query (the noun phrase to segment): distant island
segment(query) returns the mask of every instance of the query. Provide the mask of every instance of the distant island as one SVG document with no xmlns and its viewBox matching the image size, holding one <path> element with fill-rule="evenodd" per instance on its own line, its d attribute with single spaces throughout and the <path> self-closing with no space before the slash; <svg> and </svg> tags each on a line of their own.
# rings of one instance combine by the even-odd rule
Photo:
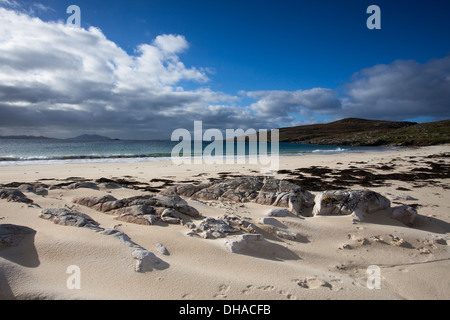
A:
<svg viewBox="0 0 450 320">
<path fill-rule="evenodd" d="M 0 139 L 16 139 L 35 140 L 59 140 L 80 141 L 108 141 L 108 140 L 112 141 L 121 140 L 119 139 L 113 139 L 105 136 L 97 135 L 91 135 L 86 134 L 75 137 L 64 139 L 48 138 L 50 137 L 40 136 L 18 135 L 4 136 L 0 136 Z"/>
<path fill-rule="evenodd" d="M 9 136 L 0 136 L 0 139 L 11 139 L 11 140 L 15 139 L 32 140 L 38 139 L 43 140 L 43 139 L 50 140 L 58 140 L 54 138 L 51 138 L 43 136 L 38 136 L 20 135 L 11 135 Z"/>
<path fill-rule="evenodd" d="M 391 121 L 371 120 L 352 118 L 349 118 L 326 124 L 318 124 L 285 128 L 280 128 L 280 142 L 301 143 L 305 144 L 330 145 L 369 146 L 429 146 L 450 143 L 450 120 L 437 121 L 426 123 L 421 123 L 398 121 Z"/>
<path fill-rule="evenodd" d="M 117 139 L 113 139 L 105 136 L 97 135 L 91 135 L 85 134 L 76 137 L 65 139 L 68 140 L 73 140 L 92 141 L 96 141 L 113 140 L 119 140 Z"/>
</svg>

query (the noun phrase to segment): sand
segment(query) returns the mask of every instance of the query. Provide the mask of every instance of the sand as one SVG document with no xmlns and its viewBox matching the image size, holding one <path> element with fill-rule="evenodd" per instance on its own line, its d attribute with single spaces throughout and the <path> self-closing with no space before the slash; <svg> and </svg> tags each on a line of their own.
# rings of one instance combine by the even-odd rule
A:
<svg viewBox="0 0 450 320">
<path fill-rule="evenodd" d="M 74 197 L 111 194 L 119 199 L 148 193 L 144 191 L 125 188 L 106 190 L 79 189 L 71 190 L 64 188 L 50 190 L 47 196 L 25 193 L 35 205 L 0 200 L 0 224 L 12 224 L 33 228 L 37 233 L 16 247 L 0 249 L 0 299 L 58 299 L 217 300 L 284 300 L 307 299 L 450 299 L 450 202 L 449 179 L 432 179 L 433 183 L 410 181 L 388 181 L 383 185 L 368 188 L 376 192 L 395 195 L 406 194 L 417 200 L 396 200 L 400 204 L 416 205 L 419 215 L 413 227 L 408 227 L 390 217 L 388 212 L 380 212 L 367 217 L 366 221 L 354 223 L 352 216 L 293 217 L 277 217 L 279 229 L 297 233 L 301 236 L 295 240 L 288 240 L 277 237 L 270 226 L 258 223 L 271 207 L 250 203 L 241 204 L 185 200 L 205 217 L 217 217 L 226 213 L 248 218 L 257 228 L 265 240 L 252 244 L 242 253 L 231 253 L 225 249 L 223 238 L 213 240 L 187 236 L 188 229 L 181 225 L 163 225 L 146 226 L 116 221 L 115 217 L 72 203 Z M 138 163 L 70 164 L 5 167 L 0 167 L 0 184 L 41 181 L 52 185 L 74 176 L 89 179 L 130 177 L 134 180 L 147 183 L 153 179 L 165 179 L 177 182 L 215 178 L 222 172 L 238 175 L 258 175 L 260 170 L 253 165 L 175 165 L 169 161 Z M 360 168 L 370 165 L 397 164 L 391 171 L 371 170 L 377 173 L 410 172 L 413 167 L 427 167 L 427 156 L 450 152 L 450 145 L 389 151 L 330 155 L 287 156 L 280 158 L 280 170 L 292 170 L 316 166 L 342 170 L 354 166 Z M 103 235 L 88 229 L 57 225 L 39 217 L 42 209 L 70 207 L 89 215 L 104 228 L 114 228 L 126 234 L 136 243 L 154 254 L 163 261 L 148 272 L 136 273 L 132 250 L 113 237 Z M 69 266 L 78 266 L 80 273 L 80 289 L 70 289 L 67 283 L 72 274 L 67 272 Z M 373 287 L 377 283 L 367 269 L 379 271 L 379 288 Z M 162 243 L 170 254 L 164 255 L 157 251 L 156 243 Z M 288 174 L 276 174 L 277 178 L 288 178 Z M 448 157 L 438 160 L 449 165 Z M 365 189 L 354 184 L 350 189 Z"/>
</svg>

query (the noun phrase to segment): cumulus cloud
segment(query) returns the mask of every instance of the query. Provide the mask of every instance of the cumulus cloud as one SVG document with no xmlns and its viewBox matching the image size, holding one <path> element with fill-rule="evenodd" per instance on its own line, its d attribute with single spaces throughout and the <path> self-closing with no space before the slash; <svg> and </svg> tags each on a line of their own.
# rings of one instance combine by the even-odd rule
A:
<svg viewBox="0 0 450 320">
<path fill-rule="evenodd" d="M 321 88 L 315 88 L 307 90 L 287 91 L 253 91 L 247 92 L 241 91 L 240 94 L 256 100 L 256 102 L 252 103 L 249 107 L 254 113 L 279 127 L 284 127 L 301 125 L 315 123 L 315 115 L 329 115 L 334 114 L 340 110 L 341 106 L 341 102 L 337 93 L 331 89 Z M 304 120 L 299 121 L 300 117 Z"/>
<path fill-rule="evenodd" d="M 378 65 L 362 70 L 354 75 L 351 80 L 343 87 L 344 93 L 342 100 L 342 109 L 339 113 L 343 116 L 356 116 L 383 119 L 403 119 L 426 115 L 439 119 L 450 118 L 450 56 L 438 59 L 434 59 L 423 64 L 410 60 L 399 60 L 387 65 Z"/>
<path fill-rule="evenodd" d="M 333 118 L 356 117 L 399 120 L 424 115 L 440 118 L 449 118 L 450 86 L 450 56 L 421 64 L 414 61 L 397 61 L 387 65 L 377 65 L 357 72 L 339 91 L 327 88 L 315 88 L 292 91 L 241 91 L 240 95 L 255 101 L 247 106 L 239 106 L 240 97 L 212 90 L 207 86 L 210 81 L 207 69 L 185 66 L 179 55 L 189 50 L 189 44 L 183 35 L 161 34 L 150 43 L 141 43 L 131 55 L 107 38 L 100 29 L 91 26 L 88 30 L 66 26 L 63 22 L 45 22 L 25 11 L 12 8 L 18 5 L 15 0 L 0 0 L 7 9 L 0 7 L 0 134 L 36 134 L 62 137 L 91 132 L 122 138 L 170 138 L 172 131 L 178 128 L 192 129 L 194 121 L 203 120 L 204 128 L 235 129 L 259 129 L 295 125 L 303 118 L 311 122 L 317 114 Z M 179 84 L 187 81 L 194 83 L 194 89 L 186 90 Z"/>
<path fill-rule="evenodd" d="M 188 43 L 182 35 L 160 35 L 150 44 L 141 44 L 136 50 L 135 55 L 130 55 L 104 36 L 101 30 L 93 27 L 87 30 L 67 26 L 62 23 L 47 23 L 26 14 L 0 8 L 0 110 L 1 114 L 0 125 L 3 129 L 22 128 L 26 125 L 33 129 L 42 128 L 44 135 L 46 129 L 74 131 L 94 128 L 105 131 L 115 132 L 123 137 L 158 138 L 170 137 L 168 130 L 192 124 L 194 120 L 200 120 L 212 104 L 235 102 L 237 98 L 199 86 L 196 90 L 186 91 L 176 84 L 183 80 L 203 84 L 209 81 L 205 71 L 194 67 L 186 67 L 177 55 L 188 48 Z"/>
<path fill-rule="evenodd" d="M 297 116 L 301 115 L 310 121 L 317 115 L 329 115 L 335 119 L 350 117 L 356 117 L 385 120 L 403 120 L 423 116 L 433 117 L 438 120 L 450 118 L 450 56 L 439 59 L 435 59 L 423 64 L 410 60 L 399 60 L 389 64 L 378 65 L 364 69 L 354 74 L 344 86 L 338 89 L 343 93 L 338 94 L 338 90 L 333 90 L 324 88 L 315 88 L 307 90 L 287 91 L 264 91 L 242 92 L 240 93 L 257 100 L 248 107 L 259 114 L 269 116 L 281 123 L 295 125 Z"/>
<path fill-rule="evenodd" d="M 251 109 L 259 113 L 270 115 L 286 116 L 290 113 L 298 112 L 303 109 L 307 109 L 312 112 L 323 113 L 329 113 L 335 111 L 340 107 L 340 103 L 337 93 L 332 90 L 323 88 L 314 88 L 309 90 L 285 91 L 254 91 L 244 93 L 249 97 L 257 99 L 259 100 L 250 106 Z"/>
<path fill-rule="evenodd" d="M 165 52 L 172 53 L 178 53 L 182 52 L 187 49 L 189 45 L 184 36 L 180 35 L 172 35 L 168 34 L 170 35 L 163 35 L 157 36 L 155 40 L 154 39 L 154 44 L 163 51 Z"/>
</svg>

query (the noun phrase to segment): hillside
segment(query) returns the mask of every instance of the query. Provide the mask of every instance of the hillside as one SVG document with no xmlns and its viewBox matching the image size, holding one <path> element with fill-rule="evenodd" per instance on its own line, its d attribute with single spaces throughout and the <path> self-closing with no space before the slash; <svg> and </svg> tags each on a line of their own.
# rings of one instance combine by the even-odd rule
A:
<svg viewBox="0 0 450 320">
<path fill-rule="evenodd" d="M 280 129 L 280 142 L 285 142 L 328 145 L 376 146 L 388 145 L 403 146 L 418 145 L 416 146 L 434 145 L 446 143 L 450 143 L 450 120 L 439 121 L 427 123 L 401 122 L 370 120 L 349 118 L 326 124 L 320 124 L 286 128 Z"/>
</svg>

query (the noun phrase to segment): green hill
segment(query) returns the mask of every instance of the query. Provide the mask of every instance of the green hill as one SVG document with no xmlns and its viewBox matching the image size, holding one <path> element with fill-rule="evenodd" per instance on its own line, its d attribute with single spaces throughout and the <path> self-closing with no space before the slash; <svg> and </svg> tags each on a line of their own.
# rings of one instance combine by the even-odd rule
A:
<svg viewBox="0 0 450 320">
<path fill-rule="evenodd" d="M 392 145 L 399 146 L 423 146 L 450 143 L 450 120 L 439 121 L 426 123 L 402 122 L 358 119 L 354 118 L 349 118 L 326 124 L 319 124 L 287 128 L 280 129 L 280 142 L 286 142 L 312 144 L 333 145 L 372 146 Z"/>
</svg>

